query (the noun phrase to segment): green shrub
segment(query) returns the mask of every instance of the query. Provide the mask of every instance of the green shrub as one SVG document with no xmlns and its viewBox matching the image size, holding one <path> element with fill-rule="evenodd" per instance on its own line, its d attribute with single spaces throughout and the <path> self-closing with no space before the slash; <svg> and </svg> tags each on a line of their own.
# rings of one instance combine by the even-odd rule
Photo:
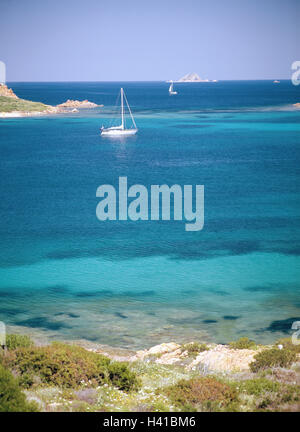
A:
<svg viewBox="0 0 300 432">
<path fill-rule="evenodd" d="M 138 390 L 140 387 L 140 381 L 137 377 L 135 373 L 129 369 L 126 363 L 120 362 L 114 362 L 109 364 L 108 369 L 109 376 L 109 380 L 112 384 L 120 389 L 125 391 Z"/>
<path fill-rule="evenodd" d="M 200 378 L 195 378 L 188 380 L 181 380 L 177 383 L 161 390 L 170 400 L 174 404 L 183 411 L 211 410 L 209 409 L 218 410 L 227 406 L 231 403 L 236 400 L 236 393 L 234 389 L 228 385 L 212 377 L 202 377 Z"/>
<path fill-rule="evenodd" d="M 129 390 L 136 387 L 135 374 L 131 372 L 126 364 L 115 362 L 114 364 L 106 357 L 77 346 L 64 344 L 56 342 L 48 346 L 40 347 L 19 348 L 8 353 L 3 360 L 7 366 L 15 371 L 20 377 L 20 382 L 25 388 L 29 388 L 35 383 L 59 386 L 63 388 L 77 388 L 84 384 L 92 387 L 106 383 L 112 383 L 117 386 L 122 386 L 124 389 Z"/>
<path fill-rule="evenodd" d="M 32 387 L 36 384 L 41 384 L 41 379 L 38 377 L 40 376 L 34 375 L 32 372 L 26 373 L 27 372 L 23 373 L 19 376 L 19 384 L 22 388 L 27 389 L 31 388 Z"/>
<path fill-rule="evenodd" d="M 299 386 L 295 385 L 284 384 L 273 381 L 263 378 L 258 378 L 256 379 L 244 381 L 238 384 L 240 391 L 247 393 L 247 394 L 255 396 L 253 400 L 254 405 L 254 409 L 260 411 L 280 411 L 283 405 L 289 403 L 293 403 L 299 401 L 300 393 Z"/>
<path fill-rule="evenodd" d="M 236 341 L 232 342 L 229 343 L 229 347 L 232 349 L 253 349 L 256 347 L 256 343 L 248 338 L 249 337 L 242 337 Z"/>
<path fill-rule="evenodd" d="M 22 384 L 25 380 L 29 384 L 34 381 L 35 377 L 38 377 L 42 383 L 56 385 L 66 387 L 74 387 L 78 386 L 82 383 L 92 380 L 98 382 L 104 382 L 106 366 L 102 369 L 97 367 L 93 357 L 89 352 L 81 348 L 68 346 L 61 344 L 55 343 L 49 346 L 41 347 L 19 348 L 10 353 L 7 357 L 8 366 L 14 369 L 20 375 Z M 102 359 L 99 356 L 99 361 Z"/>
<path fill-rule="evenodd" d="M 277 367 L 287 367 L 291 365 L 295 360 L 296 362 L 297 357 L 296 353 L 287 349 L 270 348 L 270 349 L 264 350 L 258 353 L 254 358 L 254 362 L 250 363 L 250 368 L 252 372 L 257 372 L 264 369 L 268 368 Z"/>
<path fill-rule="evenodd" d="M 27 348 L 33 346 L 33 341 L 28 336 L 24 335 L 12 334 L 8 334 L 6 337 L 6 345 L 8 350 L 13 350 L 17 348 Z"/>
<path fill-rule="evenodd" d="M 280 389 L 280 383 L 269 380 L 265 378 L 255 378 L 257 379 L 247 380 L 240 383 L 239 384 L 239 389 L 251 395 L 259 396 L 267 392 L 278 392 Z"/>
<path fill-rule="evenodd" d="M 300 343 L 299 345 L 293 344 L 291 338 L 280 338 L 276 343 L 276 345 L 282 345 L 283 347 L 284 348 L 294 352 L 297 354 L 299 354 L 300 352 Z"/>
<path fill-rule="evenodd" d="M 209 348 L 206 344 L 196 342 L 192 342 L 182 346 L 182 351 L 187 351 L 189 356 L 196 357 L 199 353 L 210 349 Z"/>
<path fill-rule="evenodd" d="M 38 408 L 36 404 L 32 402 L 27 402 L 25 396 L 22 392 L 19 386 L 17 381 L 9 371 L 0 365 L 0 412 L 27 412 L 38 411 Z"/>
</svg>

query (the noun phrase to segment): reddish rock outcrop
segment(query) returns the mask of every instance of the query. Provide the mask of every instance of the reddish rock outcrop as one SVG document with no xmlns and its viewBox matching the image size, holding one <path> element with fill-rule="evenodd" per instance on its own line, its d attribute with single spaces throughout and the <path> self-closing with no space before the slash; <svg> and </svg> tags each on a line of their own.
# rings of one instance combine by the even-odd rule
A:
<svg viewBox="0 0 300 432">
<path fill-rule="evenodd" d="M 9 88 L 4 84 L 0 84 L 0 96 L 10 97 L 15 99 L 19 99 L 13 91 L 13 90 Z"/>
<path fill-rule="evenodd" d="M 78 100 L 67 100 L 67 101 L 61 104 L 57 105 L 57 107 L 76 108 L 93 108 L 98 106 L 98 105 L 94 103 L 87 100 L 80 101 Z M 103 106 L 102 104 L 101 106 Z"/>
</svg>

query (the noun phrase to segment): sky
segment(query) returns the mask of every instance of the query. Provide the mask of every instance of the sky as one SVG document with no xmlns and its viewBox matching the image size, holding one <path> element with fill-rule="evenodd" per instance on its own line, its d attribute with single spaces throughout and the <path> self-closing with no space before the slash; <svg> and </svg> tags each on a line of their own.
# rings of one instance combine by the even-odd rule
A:
<svg viewBox="0 0 300 432">
<path fill-rule="evenodd" d="M 126 0 L 0 0 L 0 58 L 6 65 L 7 81 L 148 81 L 177 79 L 189 72 L 196 72 L 203 78 L 223 80 L 246 79 L 289 79 L 291 75 L 291 63 L 300 59 L 299 29 L 300 25 L 300 0 Z"/>
</svg>

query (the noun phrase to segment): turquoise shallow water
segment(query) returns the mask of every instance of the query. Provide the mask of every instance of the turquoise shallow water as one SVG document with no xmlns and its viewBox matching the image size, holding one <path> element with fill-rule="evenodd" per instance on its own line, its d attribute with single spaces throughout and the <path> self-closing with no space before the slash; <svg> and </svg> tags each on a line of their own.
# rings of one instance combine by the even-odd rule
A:
<svg viewBox="0 0 300 432">
<path fill-rule="evenodd" d="M 1 194 L 0 319 L 10 325 L 35 331 L 51 338 L 85 339 L 122 347 L 139 348 L 164 341 L 200 338 L 217 342 L 226 342 L 245 334 L 261 342 L 268 342 L 290 333 L 291 321 L 300 319 L 299 266 L 300 241 L 299 150 L 300 115 L 290 104 L 300 101 L 300 90 L 287 81 L 276 85 L 266 82 L 229 82 L 178 85 L 178 97 L 168 97 L 166 83 L 123 83 L 139 128 L 138 135 L 125 140 L 102 139 L 99 135 L 99 127 L 111 119 L 111 110 L 121 83 L 11 83 L 18 96 L 54 104 L 70 98 L 88 99 L 106 106 L 70 115 L 39 118 L 0 119 Z M 202 232 L 186 232 L 182 221 L 136 222 L 99 222 L 96 217 L 96 188 L 103 183 L 117 185 L 119 176 L 128 176 L 128 184 L 205 184 L 205 224 Z"/>
</svg>

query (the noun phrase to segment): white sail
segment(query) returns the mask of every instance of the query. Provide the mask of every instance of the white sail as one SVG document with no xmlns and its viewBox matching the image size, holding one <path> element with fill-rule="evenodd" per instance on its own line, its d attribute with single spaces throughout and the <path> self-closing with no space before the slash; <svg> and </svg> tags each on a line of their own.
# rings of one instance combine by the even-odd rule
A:
<svg viewBox="0 0 300 432">
<path fill-rule="evenodd" d="M 133 116 L 123 88 L 121 88 L 121 125 L 107 128 L 102 127 L 101 130 L 101 135 L 112 136 L 135 135 L 138 130 Z M 125 120 L 125 119 L 124 99 L 127 106 L 129 114 L 130 114 L 131 120 L 134 127 L 130 129 L 126 129 Z"/>
<path fill-rule="evenodd" d="M 169 94 L 172 95 L 176 95 L 177 93 L 177 92 L 173 90 L 173 82 L 172 80 L 169 88 Z"/>
</svg>

